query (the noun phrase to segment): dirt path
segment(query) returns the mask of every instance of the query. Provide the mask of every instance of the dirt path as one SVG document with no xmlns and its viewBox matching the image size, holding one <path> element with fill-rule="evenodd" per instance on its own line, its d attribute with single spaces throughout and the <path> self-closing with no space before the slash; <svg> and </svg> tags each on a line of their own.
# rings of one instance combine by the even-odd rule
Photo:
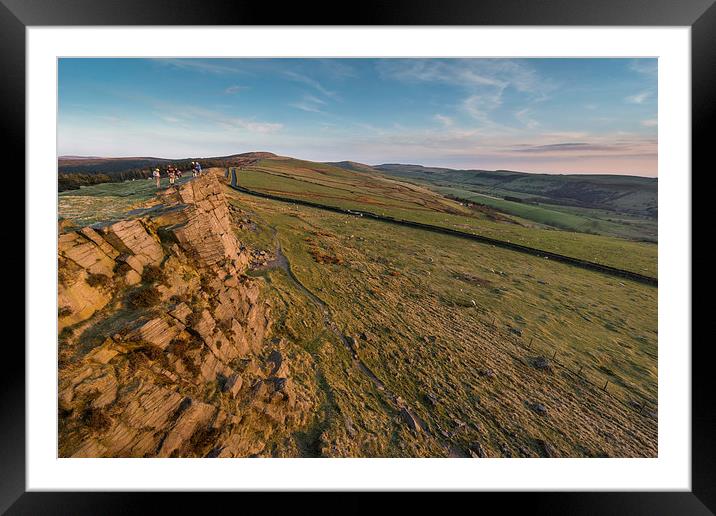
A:
<svg viewBox="0 0 716 516">
<path fill-rule="evenodd" d="M 352 338 L 342 333 L 334 320 L 330 306 L 306 287 L 293 272 L 288 259 L 283 252 L 276 233 L 276 229 L 272 227 L 274 234 L 275 248 L 274 252 L 275 258 L 261 268 L 265 270 L 279 268 L 285 271 L 287 275 L 296 288 L 310 300 L 322 313 L 324 327 L 341 341 L 351 356 L 352 366 L 363 373 L 373 384 L 376 389 L 381 392 L 388 405 L 392 407 L 396 414 L 401 416 L 409 427 L 416 432 L 429 432 L 428 426 L 411 408 L 401 397 L 390 391 L 372 370 L 361 360 L 355 347 L 351 342 Z"/>
</svg>

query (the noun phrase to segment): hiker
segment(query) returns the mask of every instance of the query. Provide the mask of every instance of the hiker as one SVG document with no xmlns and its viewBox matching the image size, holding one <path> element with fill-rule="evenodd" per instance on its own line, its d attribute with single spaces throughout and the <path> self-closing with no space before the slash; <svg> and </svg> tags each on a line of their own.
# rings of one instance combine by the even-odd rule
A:
<svg viewBox="0 0 716 516">
<path fill-rule="evenodd" d="M 197 175 L 197 176 L 201 176 L 202 172 L 201 166 L 199 162 L 198 161 L 195 163 L 195 167 Z"/>
<path fill-rule="evenodd" d="M 191 163 L 192 175 L 193 177 L 197 177 L 196 163 L 193 160 Z"/>
<path fill-rule="evenodd" d="M 160 169 L 157 167 L 153 172 L 152 176 L 153 176 L 156 181 L 156 187 L 159 188 L 160 188 L 161 175 L 160 174 Z"/>
<path fill-rule="evenodd" d="M 169 181 L 170 187 L 174 185 L 175 183 L 176 172 L 174 166 L 170 165 L 167 170 Z"/>
</svg>

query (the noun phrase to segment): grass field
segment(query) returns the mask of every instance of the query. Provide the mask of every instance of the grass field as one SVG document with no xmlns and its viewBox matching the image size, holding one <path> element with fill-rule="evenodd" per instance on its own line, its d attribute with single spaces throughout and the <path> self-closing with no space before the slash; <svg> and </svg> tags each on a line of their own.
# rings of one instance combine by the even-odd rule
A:
<svg viewBox="0 0 716 516">
<path fill-rule="evenodd" d="M 153 199 L 157 191 L 155 180 L 146 179 L 116 183 L 106 183 L 83 187 L 78 190 L 71 190 L 58 193 L 58 213 L 78 226 L 90 225 L 100 221 L 106 222 L 123 218 L 130 210 L 139 208 Z M 191 179 L 191 175 L 185 175 L 177 180 L 177 185 L 182 184 Z M 167 177 L 161 179 L 161 188 L 165 189 L 169 186 Z"/>
<path fill-rule="evenodd" d="M 481 170 L 459 170 L 415 165 L 385 164 L 373 168 L 393 177 L 409 181 L 415 181 L 433 186 L 460 188 L 469 191 L 484 193 L 500 197 L 507 195 L 537 201 L 543 204 L 603 209 L 616 213 L 627 214 L 655 220 L 658 212 L 658 182 L 656 178 L 621 175 L 609 175 L 539 174 L 502 170 L 493 171 Z"/>
<path fill-rule="evenodd" d="M 553 365 L 545 371 L 534 366 L 539 357 L 558 360 L 600 386 L 608 380 L 608 391 L 623 400 L 646 400 L 655 408 L 657 389 L 656 289 L 590 272 L 451 237 L 258 198 L 230 191 L 231 202 L 256 223 L 256 231 L 239 233 L 248 245 L 271 252 L 279 242 L 297 280 L 325 303 L 343 334 L 355 336 L 362 361 L 383 381 L 387 389 L 403 398 L 438 436 L 443 432 L 463 450 L 477 443 L 491 456 L 539 456 L 540 443 L 547 442 L 569 456 L 649 455 L 655 452 L 655 422 Z M 282 269 L 265 270 L 279 318 L 276 330 L 313 356 L 327 403 L 312 432 L 335 454 L 348 456 L 365 455 L 416 456 L 443 454 L 438 443 L 426 436 L 411 437 L 392 419 L 379 391 L 354 368 L 341 343 L 326 328 L 321 312 Z M 364 430 L 357 439 L 345 434 L 344 419 Z M 535 414 L 535 403 L 546 408 L 546 414 Z M 317 260 L 317 256 L 330 256 L 336 261 Z M 428 394 L 436 401 L 425 402 Z"/>
<path fill-rule="evenodd" d="M 520 217 L 524 219 L 555 228 L 584 233 L 597 234 L 635 240 L 644 240 L 655 243 L 657 238 L 657 224 L 656 220 L 625 216 L 594 209 L 517 202 L 494 196 L 457 188 L 445 187 L 434 187 L 434 191 L 491 207 L 503 213 Z"/>
<path fill-rule="evenodd" d="M 262 159 L 256 164 L 239 171 L 239 184 L 247 188 L 286 197 L 303 199 L 344 208 L 369 211 L 398 218 L 462 230 L 635 272 L 653 277 L 657 276 L 657 246 L 651 243 L 635 241 L 608 236 L 550 229 L 527 219 L 524 215 L 536 216 L 522 211 L 522 215 L 503 215 L 496 212 L 471 210 L 422 186 L 397 181 L 369 174 L 342 169 L 328 165 L 283 158 Z M 549 215 L 573 225 L 585 224 L 578 216 L 563 212 L 554 212 Z"/>
<path fill-rule="evenodd" d="M 288 341 L 287 354 L 302 358 L 292 373 L 300 391 L 316 393 L 319 402 L 308 426 L 292 435 L 293 444 L 278 440 L 267 443 L 267 454 L 279 456 L 465 456 L 469 450 L 488 457 L 570 456 L 571 457 L 657 456 L 657 288 L 450 236 L 245 195 L 226 186 L 225 194 L 245 229 L 237 229 L 237 237 L 251 249 L 264 250 L 270 256 L 280 248 L 287 265 L 247 271 L 266 278 L 266 293 L 272 305 L 273 335 Z M 273 186 L 298 188 L 294 193 L 309 190 L 348 203 L 357 196 L 388 203 L 394 197 L 405 214 L 436 213 L 438 216 L 464 217 L 476 224 L 495 223 L 483 212 L 471 217 L 449 213 L 455 203 L 419 190 L 385 182 L 361 191 L 362 182 L 348 176 L 343 182 L 330 175 L 327 182 L 335 183 L 327 192 L 326 184 L 308 184 L 302 191 L 295 185 L 305 181 L 248 171 L 263 180 L 273 178 Z M 154 192 L 151 182 L 98 185 L 60 196 L 60 215 L 78 224 L 104 216 L 126 217 L 126 211 L 150 203 Z M 396 396 L 420 419 L 422 430 L 411 430 L 392 401 Z M 357 365 L 340 336 L 353 338 L 360 362 L 380 381 L 378 383 Z M 344 199 L 336 192 L 350 190 L 353 194 Z M 646 401 L 645 411 L 634 407 Z"/>
</svg>

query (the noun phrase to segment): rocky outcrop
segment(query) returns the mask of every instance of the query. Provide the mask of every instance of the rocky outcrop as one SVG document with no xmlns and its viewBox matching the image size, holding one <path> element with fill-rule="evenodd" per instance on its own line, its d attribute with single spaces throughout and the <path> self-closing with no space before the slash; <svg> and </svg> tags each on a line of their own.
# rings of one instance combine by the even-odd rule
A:
<svg viewBox="0 0 716 516">
<path fill-rule="evenodd" d="M 58 450 L 63 457 L 244 456 L 259 453 L 273 433 L 285 433 L 306 422 L 308 402 L 297 397 L 291 378 L 291 365 L 280 349 L 286 344 L 276 338 L 265 344 L 271 333 L 271 309 L 262 296 L 262 280 L 244 275 L 250 256 L 237 238 L 218 176 L 212 173 L 160 194 L 159 203 L 139 218 L 61 233 L 58 246 L 58 324 L 60 332 L 59 380 L 60 437 Z"/>
</svg>

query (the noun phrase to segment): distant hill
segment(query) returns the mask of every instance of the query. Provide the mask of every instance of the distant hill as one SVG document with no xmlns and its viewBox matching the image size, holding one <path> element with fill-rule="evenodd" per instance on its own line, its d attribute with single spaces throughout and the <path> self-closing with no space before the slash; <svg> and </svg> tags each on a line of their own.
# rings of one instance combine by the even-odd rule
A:
<svg viewBox="0 0 716 516">
<path fill-rule="evenodd" d="M 115 158 L 93 157 L 63 156 L 58 158 L 58 173 L 108 173 L 121 171 L 138 168 L 149 168 L 167 163 L 171 163 L 171 160 L 162 158 L 150 157 L 137 157 Z"/>
<path fill-rule="evenodd" d="M 58 161 L 58 173 L 82 173 L 86 174 L 99 173 L 108 173 L 160 166 L 172 163 L 176 164 L 194 161 L 208 161 L 212 163 L 218 161 L 230 161 L 240 159 L 257 159 L 277 156 L 269 152 L 249 152 L 225 156 L 213 157 L 190 157 L 173 159 L 169 158 L 149 157 L 125 157 L 113 158 L 107 157 L 59 156 Z"/>
<path fill-rule="evenodd" d="M 435 186 L 463 189 L 467 191 L 494 195 L 502 198 L 506 196 L 520 199 L 525 201 L 586 208 L 603 209 L 655 218 L 658 212 L 657 195 L 659 181 L 655 178 L 648 178 L 636 176 L 611 175 L 541 174 L 502 170 L 491 171 L 483 170 L 464 170 L 406 164 L 381 164 L 371 168 L 398 178 L 426 183 Z"/>
<path fill-rule="evenodd" d="M 98 156 L 89 156 L 69 155 L 65 155 L 63 156 L 59 156 L 59 158 L 57 159 L 64 160 L 87 160 L 102 159 L 102 157 Z"/>
<path fill-rule="evenodd" d="M 633 176 L 611 175 L 538 174 L 506 170 L 465 170 L 407 164 L 383 164 L 374 166 L 352 161 L 340 161 L 323 164 L 352 172 L 402 180 L 428 187 L 440 193 L 454 198 L 472 200 L 474 194 L 488 195 L 514 202 L 603 210 L 653 219 L 658 216 L 658 179 Z M 241 166 L 248 161 L 278 157 L 275 153 L 260 151 L 213 157 L 190 157 L 179 159 L 152 157 L 130 157 L 114 158 L 90 156 L 62 156 L 58 158 L 59 191 L 78 188 L 83 185 L 148 177 L 152 168 L 173 163 L 181 169 L 189 169 L 191 161 L 201 161 L 203 168 Z"/>
<path fill-rule="evenodd" d="M 379 171 L 372 167 L 368 165 L 362 163 L 351 161 L 342 161 L 338 162 L 323 162 L 327 165 L 330 165 L 347 170 L 358 172 L 374 173 Z"/>
</svg>

